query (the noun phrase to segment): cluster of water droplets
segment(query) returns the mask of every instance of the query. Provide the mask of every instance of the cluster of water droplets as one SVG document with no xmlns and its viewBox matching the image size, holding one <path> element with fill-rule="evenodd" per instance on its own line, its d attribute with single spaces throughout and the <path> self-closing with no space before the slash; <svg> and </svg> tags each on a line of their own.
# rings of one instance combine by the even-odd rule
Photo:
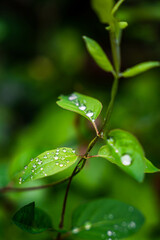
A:
<svg viewBox="0 0 160 240">
<path fill-rule="evenodd" d="M 81 100 L 81 103 L 80 100 L 79 101 L 78 96 L 75 94 L 71 94 L 68 98 L 69 100 L 77 106 L 79 110 L 83 111 L 88 118 L 92 121 L 95 121 L 94 117 L 92 116 L 94 116 L 94 112 L 90 110 L 88 110 L 86 104 L 86 100 Z"/>
<path fill-rule="evenodd" d="M 133 160 L 132 158 L 128 153 L 121 155 L 119 150 L 115 147 L 115 141 L 113 137 L 109 137 L 108 139 L 107 137 L 107 141 L 109 145 L 113 148 L 114 148 L 115 151 L 120 158 L 121 162 L 124 166 L 129 166 L 131 165 Z"/>
<path fill-rule="evenodd" d="M 70 148 L 62 148 L 51 151 L 48 151 L 40 155 L 36 158 L 35 159 L 31 159 L 29 164 L 24 167 L 24 172 L 23 170 L 22 175 L 19 179 L 19 184 L 20 184 L 25 181 L 26 177 L 30 176 L 30 179 L 33 179 L 33 176 L 39 174 L 42 176 L 47 176 L 47 174 L 46 172 L 50 171 L 51 165 L 50 167 L 50 163 L 53 163 L 52 168 L 59 168 L 66 167 L 70 162 L 70 157 L 76 156 L 75 155 L 75 150 L 74 150 Z M 49 164 L 47 167 L 47 163 Z M 34 174 L 34 175 L 30 175 L 32 174 L 30 173 Z"/>
</svg>

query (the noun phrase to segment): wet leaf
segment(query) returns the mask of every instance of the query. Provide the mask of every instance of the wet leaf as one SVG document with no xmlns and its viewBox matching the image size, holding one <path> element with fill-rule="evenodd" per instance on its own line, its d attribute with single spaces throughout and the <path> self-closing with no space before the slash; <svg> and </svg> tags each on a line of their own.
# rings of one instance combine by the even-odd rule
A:
<svg viewBox="0 0 160 240">
<path fill-rule="evenodd" d="M 130 175 L 138 181 L 141 182 L 143 181 L 145 168 L 144 152 L 142 147 L 136 138 L 130 133 L 126 131 L 118 129 L 115 129 L 110 132 L 107 139 L 106 144 L 100 148 L 98 155 L 105 158 L 109 161 L 117 165 L 124 171 Z"/>
<path fill-rule="evenodd" d="M 63 147 L 65 148 L 53 149 L 55 150 L 46 151 L 30 161 L 28 165 L 25 166 L 23 171 L 19 174 L 18 178 L 19 180 L 19 184 L 29 181 L 42 178 L 46 176 L 53 175 L 59 172 L 64 170 L 69 167 L 75 163 L 78 157 L 73 149 Z"/>
<path fill-rule="evenodd" d="M 42 210 L 38 208 L 35 208 L 35 203 L 33 202 L 23 207 L 18 211 L 15 214 L 12 219 L 15 224 L 20 228 L 25 231 L 33 234 L 34 233 L 40 233 L 47 230 L 52 229 L 52 223 L 50 217 Z"/>
<path fill-rule="evenodd" d="M 72 233 L 80 239 L 84 239 L 101 240 L 99 239 L 113 240 L 125 238 L 135 233 L 140 229 L 144 222 L 144 218 L 142 214 L 138 210 L 131 206 L 119 201 L 111 199 L 99 199 L 82 205 L 74 212 L 72 222 Z"/>
<path fill-rule="evenodd" d="M 135 76 L 146 71 L 156 67 L 160 67 L 160 62 L 154 61 L 150 62 L 146 62 L 138 64 L 124 71 L 121 75 L 122 76 L 126 78 Z"/>
<path fill-rule="evenodd" d="M 109 60 L 108 58 L 98 43 L 94 40 L 85 36 L 82 38 L 85 40 L 86 46 L 88 50 L 88 51 L 95 61 L 99 67 L 103 69 L 104 71 L 109 72 L 114 72 L 112 65 Z"/>
<path fill-rule="evenodd" d="M 102 108 L 102 104 L 96 99 L 74 92 L 74 93 L 68 96 L 65 96 L 63 95 L 58 98 L 61 100 L 57 101 L 57 103 L 58 105 L 63 108 L 77 113 L 83 116 L 92 122 L 94 122 L 99 115 L 101 111 Z"/>
</svg>

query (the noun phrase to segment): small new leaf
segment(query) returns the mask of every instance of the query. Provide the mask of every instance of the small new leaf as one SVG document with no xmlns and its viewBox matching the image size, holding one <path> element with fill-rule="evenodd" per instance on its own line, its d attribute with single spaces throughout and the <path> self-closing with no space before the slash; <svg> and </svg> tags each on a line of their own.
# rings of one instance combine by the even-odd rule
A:
<svg viewBox="0 0 160 240">
<path fill-rule="evenodd" d="M 80 239 L 94 240 L 105 239 L 110 239 L 114 240 L 119 239 L 124 239 L 134 234 L 140 229 L 144 222 L 144 218 L 142 214 L 138 210 L 131 206 L 119 201 L 111 199 L 99 199 L 92 202 L 82 205 L 74 212 L 72 222 L 72 233 Z"/>
<path fill-rule="evenodd" d="M 96 99 L 75 92 L 68 96 L 65 96 L 63 95 L 58 98 L 61 100 L 57 101 L 57 103 L 58 105 L 63 108 L 77 113 L 83 116 L 89 120 L 89 121 L 93 122 L 96 120 L 100 113 L 102 108 L 102 104 Z"/>
<path fill-rule="evenodd" d="M 122 73 L 121 72 L 121 76 L 125 77 L 126 78 L 132 77 L 142 73 L 146 71 L 156 67 L 160 67 L 160 62 L 154 61 L 150 62 L 147 62 L 141 63 L 126 70 Z"/>
<path fill-rule="evenodd" d="M 145 167 L 144 152 L 142 147 L 136 138 L 130 133 L 126 131 L 118 129 L 114 129 L 116 130 L 112 130 L 109 134 L 105 145 L 101 147 L 98 153 L 98 155 L 117 165 L 124 171 L 130 175 L 135 179 L 140 182 L 143 182 Z"/>
<path fill-rule="evenodd" d="M 68 148 L 63 147 L 65 148 L 53 149 L 55 150 L 46 151 L 30 161 L 28 165 L 25 166 L 23 171 L 19 174 L 19 184 L 29 181 L 42 178 L 47 176 L 56 174 L 57 173 L 66 169 L 75 163 L 78 157 L 75 153 L 75 150 Z"/>
<path fill-rule="evenodd" d="M 33 234 L 38 233 L 40 233 L 47 230 L 52 229 L 52 223 L 50 217 L 42 210 L 38 208 L 35 208 L 35 203 L 33 202 L 23 207 L 17 212 L 15 214 L 12 219 L 15 224 L 20 228 L 25 231 Z"/>
<path fill-rule="evenodd" d="M 112 73 L 114 72 L 113 67 L 108 58 L 98 43 L 94 40 L 85 36 L 83 36 L 83 38 L 86 44 L 86 48 L 87 46 L 88 51 L 95 61 L 100 68 L 107 72 L 112 72 Z"/>
</svg>

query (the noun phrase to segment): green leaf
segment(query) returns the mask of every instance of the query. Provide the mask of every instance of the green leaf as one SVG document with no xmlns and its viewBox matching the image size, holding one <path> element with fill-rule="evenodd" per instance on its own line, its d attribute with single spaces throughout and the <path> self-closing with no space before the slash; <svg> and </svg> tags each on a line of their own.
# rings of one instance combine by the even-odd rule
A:
<svg viewBox="0 0 160 240">
<path fill-rule="evenodd" d="M 130 133 L 126 131 L 118 129 L 115 129 L 110 132 L 107 139 L 106 145 L 102 146 L 99 151 L 98 155 L 105 158 L 109 161 L 117 165 L 124 171 L 130 175 L 138 181 L 141 182 L 143 181 L 145 168 L 144 152 L 142 147 L 136 138 Z"/>
<path fill-rule="evenodd" d="M 67 148 L 63 147 L 65 148 L 53 149 L 55 150 L 46 151 L 30 161 L 28 165 L 25 166 L 23 171 L 19 174 L 19 184 L 29 181 L 45 177 L 46 176 L 52 175 L 64 170 L 69 167 L 75 163 L 78 157 L 75 153 L 75 150 L 71 149 L 72 148 Z"/>
<path fill-rule="evenodd" d="M 15 224 L 20 228 L 25 231 L 33 234 L 34 233 L 40 233 L 47 230 L 52 229 L 52 223 L 50 217 L 42 210 L 38 208 L 35 208 L 35 203 L 33 202 L 23 207 L 17 212 L 15 214 L 12 219 Z"/>
<path fill-rule="evenodd" d="M 150 62 L 147 62 L 141 63 L 126 70 L 122 73 L 121 72 L 121 76 L 126 77 L 124 78 L 132 77 L 139 74 L 151 69 L 155 67 L 160 67 L 160 62 L 154 61 Z"/>
<path fill-rule="evenodd" d="M 110 23 L 112 20 L 112 16 L 111 12 L 113 5 L 113 0 L 93 0 L 91 1 L 93 10 L 95 11 L 99 18 L 102 23 Z"/>
<path fill-rule="evenodd" d="M 125 0 L 119 0 L 114 6 L 112 10 L 112 14 L 114 15 L 117 11 L 121 5 L 124 1 Z"/>
<path fill-rule="evenodd" d="M 124 21 L 120 21 L 122 22 L 117 22 L 120 29 L 125 29 L 128 25 L 128 23 Z M 108 26 L 104 28 L 107 30 L 111 30 L 111 26 Z"/>
<path fill-rule="evenodd" d="M 114 240 L 118 239 L 125 238 L 135 233 L 140 229 L 144 222 L 144 218 L 142 214 L 136 209 L 132 206 L 126 204 L 116 200 L 108 199 L 99 199 L 92 202 L 82 205 L 74 212 L 72 222 L 72 233 L 80 239 L 94 240 L 105 239 L 110 240 Z"/>
<path fill-rule="evenodd" d="M 120 28 L 123 29 L 125 29 L 128 25 L 128 23 L 124 21 L 122 21 L 118 23 Z"/>
<path fill-rule="evenodd" d="M 57 103 L 58 105 L 63 108 L 77 113 L 83 116 L 92 122 L 94 122 L 99 115 L 101 111 L 102 107 L 102 104 L 96 99 L 95 99 L 75 92 L 68 96 L 65 96 L 63 95 L 58 98 L 61 100 L 57 101 Z"/>
<path fill-rule="evenodd" d="M 95 61 L 99 67 L 103 69 L 104 71 L 109 72 L 114 72 L 112 65 L 109 60 L 108 58 L 98 43 L 94 40 L 85 36 L 83 36 L 84 41 L 85 39 L 86 46 L 88 50 L 88 51 Z"/>
<path fill-rule="evenodd" d="M 160 169 L 159 169 L 152 164 L 149 160 L 145 158 L 145 167 L 146 165 L 145 169 L 145 173 L 152 173 L 159 172 L 160 170 Z"/>
</svg>

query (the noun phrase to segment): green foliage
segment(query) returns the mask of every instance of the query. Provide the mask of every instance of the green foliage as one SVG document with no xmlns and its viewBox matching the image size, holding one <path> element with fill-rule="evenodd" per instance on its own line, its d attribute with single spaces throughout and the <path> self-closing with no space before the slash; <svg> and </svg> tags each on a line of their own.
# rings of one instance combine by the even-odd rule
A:
<svg viewBox="0 0 160 240">
<path fill-rule="evenodd" d="M 118 165 L 122 170 L 126 172 L 138 181 L 142 182 L 144 175 L 145 166 L 144 153 L 142 148 L 140 144 L 136 138 L 131 134 L 128 132 L 118 129 L 114 130 L 112 130 L 108 135 L 106 145 L 102 146 L 98 153 L 100 157 L 105 157 L 105 158 L 113 163 Z"/>
<path fill-rule="evenodd" d="M 124 71 L 121 75 L 126 78 L 135 76 L 146 71 L 156 67 L 160 67 L 160 62 L 152 61 L 153 62 L 149 62 L 141 63 Z"/>
<path fill-rule="evenodd" d="M 136 209 L 134 207 L 118 201 L 110 199 L 100 199 L 89 203 L 81 205 L 74 213 L 72 221 L 72 227 L 73 225 L 72 233 L 76 236 L 81 239 L 91 239 L 95 240 L 104 239 L 114 239 L 112 240 L 118 239 L 125 238 L 135 233 L 140 229 L 144 222 L 144 218 L 142 214 Z"/>
<path fill-rule="evenodd" d="M 102 23 L 110 23 L 111 20 L 112 22 L 112 16 L 111 12 L 113 5 L 113 0 L 91 0 L 92 6 L 94 11 L 95 11 L 99 18 Z"/>
<path fill-rule="evenodd" d="M 98 43 L 94 40 L 85 36 L 82 38 L 85 40 L 86 46 L 88 50 L 88 51 L 95 61 L 99 67 L 103 69 L 104 71 L 108 72 L 112 72 L 112 73 L 114 72 L 113 67 L 108 58 Z"/>
<path fill-rule="evenodd" d="M 145 172 L 148 173 L 155 173 L 160 171 L 160 169 L 159 169 L 152 164 L 149 160 L 145 158 L 145 164 L 146 168 L 145 166 Z"/>
<path fill-rule="evenodd" d="M 33 202 L 23 207 L 17 212 L 15 214 L 12 219 L 15 224 L 20 228 L 25 231 L 33 234 L 40 233 L 44 231 L 52 229 L 52 223 L 50 218 L 45 212 L 38 208 L 35 208 L 35 203 Z"/>
<path fill-rule="evenodd" d="M 41 154 L 35 158 L 31 160 L 29 164 L 25 166 L 23 171 L 19 174 L 19 184 L 38 179 L 48 176 L 53 175 L 59 172 L 63 171 L 74 164 L 76 161 L 78 157 L 75 153 L 75 150 L 68 148 L 63 147 L 65 148 L 60 148 L 53 150 L 47 151 Z"/>
<path fill-rule="evenodd" d="M 63 108 L 77 113 L 83 116 L 89 120 L 89 121 L 93 122 L 96 120 L 100 113 L 102 108 L 102 104 L 96 99 L 78 93 L 76 92 L 68 96 L 65 96 L 63 95 L 58 98 L 61 100 L 57 101 L 57 103 L 58 105 Z"/>
</svg>

